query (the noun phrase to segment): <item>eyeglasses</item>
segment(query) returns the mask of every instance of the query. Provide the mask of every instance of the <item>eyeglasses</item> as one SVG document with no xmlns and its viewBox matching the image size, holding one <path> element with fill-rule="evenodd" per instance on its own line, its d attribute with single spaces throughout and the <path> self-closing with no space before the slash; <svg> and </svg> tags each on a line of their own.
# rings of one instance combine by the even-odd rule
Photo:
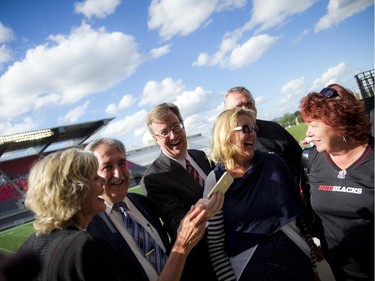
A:
<svg viewBox="0 0 375 281">
<path fill-rule="evenodd" d="M 257 132 L 259 131 L 257 126 L 255 125 L 250 125 L 244 124 L 246 125 L 239 126 L 234 128 L 233 131 L 241 131 L 245 134 L 249 134 L 254 131 L 255 133 L 259 133 Z"/>
<path fill-rule="evenodd" d="M 177 133 L 181 131 L 184 127 L 185 126 L 181 123 L 179 123 L 173 126 L 168 130 L 163 130 L 165 131 L 160 132 L 160 134 L 155 134 L 155 136 L 159 136 L 161 138 L 167 138 L 173 130 L 173 133 Z"/>
<path fill-rule="evenodd" d="M 325 97 L 328 98 L 339 97 L 339 96 L 336 90 L 332 88 L 328 87 L 324 88 L 319 92 Z"/>
</svg>

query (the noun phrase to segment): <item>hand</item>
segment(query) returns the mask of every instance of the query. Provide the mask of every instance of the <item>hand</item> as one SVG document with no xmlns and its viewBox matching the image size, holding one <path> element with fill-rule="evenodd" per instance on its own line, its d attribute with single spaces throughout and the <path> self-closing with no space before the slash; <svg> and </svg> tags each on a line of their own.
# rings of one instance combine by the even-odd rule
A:
<svg viewBox="0 0 375 281">
<path fill-rule="evenodd" d="M 205 227 L 207 222 L 207 212 L 202 205 L 197 207 L 192 206 L 190 210 L 181 221 L 177 233 L 177 238 L 172 250 L 175 251 L 188 254 L 191 250 L 201 239 L 205 231 Z"/>
<path fill-rule="evenodd" d="M 215 192 L 207 199 L 208 198 L 203 198 L 199 199 L 195 205 L 195 207 L 202 206 L 204 207 L 207 212 L 208 216 L 207 217 L 208 219 L 212 217 L 222 208 L 224 201 L 224 193 L 220 192 Z"/>
</svg>

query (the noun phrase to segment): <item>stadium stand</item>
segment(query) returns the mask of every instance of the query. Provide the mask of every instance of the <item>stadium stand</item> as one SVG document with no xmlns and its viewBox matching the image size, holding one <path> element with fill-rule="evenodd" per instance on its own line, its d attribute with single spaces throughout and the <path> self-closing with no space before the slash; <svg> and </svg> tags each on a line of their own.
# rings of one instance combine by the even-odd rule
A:
<svg viewBox="0 0 375 281">
<path fill-rule="evenodd" d="M 84 123 L 47 129 L 43 130 L 4 136 L 0 136 L 0 231 L 9 228 L 26 223 L 27 222 L 33 220 L 33 214 L 24 205 L 24 198 L 27 191 L 28 174 L 31 167 L 35 160 L 42 156 L 57 150 L 63 149 L 74 146 L 83 146 L 85 141 L 110 122 L 113 118 Z"/>
<path fill-rule="evenodd" d="M 108 124 L 114 118 L 109 118 L 90 122 L 35 131 L 5 136 L 0 136 L 0 231 L 33 220 L 33 215 L 24 205 L 24 198 L 28 188 L 27 184 L 29 171 L 32 165 L 38 158 L 54 151 L 74 146 L 85 146 L 84 142 L 93 136 L 98 131 Z M 127 159 L 131 177 L 130 182 L 130 187 L 138 185 L 147 167 L 157 156 L 160 152 L 160 148 L 157 144 L 153 144 L 127 151 Z M 197 149 L 207 150 L 208 146 L 208 139 L 199 134 L 188 136 L 189 147 Z"/>
<path fill-rule="evenodd" d="M 374 110 L 374 84 L 375 70 L 373 69 L 371 70 L 365 71 L 357 74 L 355 77 L 357 83 L 360 90 L 361 98 L 365 103 L 366 108 L 366 112 L 369 113 Z"/>
</svg>

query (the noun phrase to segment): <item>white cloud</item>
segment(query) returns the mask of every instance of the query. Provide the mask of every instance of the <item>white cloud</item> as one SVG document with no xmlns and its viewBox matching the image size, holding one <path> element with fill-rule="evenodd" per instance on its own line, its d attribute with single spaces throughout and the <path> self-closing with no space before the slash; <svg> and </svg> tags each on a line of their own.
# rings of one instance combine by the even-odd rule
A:
<svg viewBox="0 0 375 281">
<path fill-rule="evenodd" d="M 254 0 L 251 19 L 242 26 L 224 35 L 220 48 L 214 55 L 210 55 L 205 52 L 200 53 L 198 57 L 193 63 L 193 66 L 214 66 L 219 65 L 224 68 L 240 68 L 253 62 L 260 58 L 268 48 L 280 38 L 280 36 L 272 36 L 264 34 L 256 35 L 243 43 L 239 43 L 246 31 L 256 28 L 255 34 L 268 29 L 282 25 L 293 15 L 303 12 L 314 4 L 318 0 L 286 0 L 282 1 L 266 0 Z"/>
<path fill-rule="evenodd" d="M 0 70 L 2 69 L 4 64 L 10 61 L 12 57 L 12 53 L 10 49 L 5 45 L 3 44 L 4 45 L 0 45 Z"/>
<path fill-rule="evenodd" d="M 95 16 L 102 19 L 113 13 L 118 5 L 120 4 L 120 0 L 86 0 L 83 2 L 79 2 L 74 4 L 74 8 L 76 13 L 82 13 L 85 17 L 89 19 L 94 16 Z"/>
<path fill-rule="evenodd" d="M 148 81 L 145 86 L 143 92 L 142 99 L 141 97 L 140 105 L 155 105 L 161 102 L 168 102 L 172 101 L 175 97 L 179 95 L 183 92 L 184 86 L 181 80 L 174 81 L 172 78 L 168 77 L 164 79 L 160 82 L 154 81 Z"/>
<path fill-rule="evenodd" d="M 7 27 L 0 22 L 0 70 L 2 69 L 4 64 L 11 60 L 12 54 L 12 53 L 11 49 L 7 46 L 4 44 L 13 40 L 14 38 L 13 30 Z"/>
<path fill-rule="evenodd" d="M 245 6 L 247 1 L 245 0 L 219 0 L 215 11 L 220 12 L 224 10 L 230 10 L 244 7 Z"/>
<path fill-rule="evenodd" d="M 186 36 L 200 27 L 210 16 L 215 10 L 218 0 L 178 0 L 180 1 L 172 0 L 153 0 L 149 7 L 149 17 L 148 26 L 150 30 L 159 29 L 159 36 L 164 39 L 167 40 L 176 35 Z"/>
<path fill-rule="evenodd" d="M 290 91 L 294 91 L 300 88 L 304 85 L 304 78 L 303 76 L 297 79 L 293 80 L 292 80 L 288 82 L 281 87 L 281 93 L 286 93 Z"/>
<path fill-rule="evenodd" d="M 147 111 L 143 109 L 143 110 L 137 112 L 133 115 L 127 116 L 121 119 L 116 119 L 112 121 L 97 134 L 101 136 L 120 138 L 128 134 L 136 134 L 134 132 L 140 128 L 146 129 L 145 122 Z M 139 130 L 136 135 L 139 137 Z M 124 141 L 125 145 L 127 142 L 125 139 Z"/>
<path fill-rule="evenodd" d="M 202 132 L 201 129 L 207 127 L 207 118 L 202 118 L 202 112 L 210 107 L 211 97 L 211 92 L 204 89 L 198 86 L 194 90 L 188 91 L 183 90 L 185 87 L 180 80 L 174 81 L 170 78 L 166 78 L 160 83 L 153 81 L 149 81 L 145 87 L 144 93 L 148 93 L 147 99 L 149 104 L 155 105 L 162 102 L 172 102 L 178 106 L 187 129 L 189 129 L 189 134 L 192 134 Z M 144 145 L 151 142 L 152 138 L 148 132 L 145 124 L 143 124 L 144 130 L 138 129 L 138 132 L 141 133 Z"/>
<path fill-rule="evenodd" d="M 214 122 L 208 122 L 206 117 L 201 114 L 195 114 L 183 119 L 186 130 L 186 132 L 188 136 L 196 134 L 201 133 L 207 136 L 211 136 L 212 129 Z"/>
<path fill-rule="evenodd" d="M 117 104 L 113 103 L 112 103 L 108 105 L 107 106 L 105 110 L 106 113 L 110 115 L 115 115 L 117 112 Z"/>
<path fill-rule="evenodd" d="M 247 2 L 246 0 L 181 0 L 177 1 L 173 0 L 153 0 L 150 5 L 148 11 L 149 15 L 148 26 L 150 30 L 157 29 L 161 38 L 168 40 L 177 35 L 185 36 L 193 32 L 199 28 L 204 28 L 213 22 L 210 17 L 214 12 L 219 13 L 227 10 L 231 10 L 243 8 Z"/>
<path fill-rule="evenodd" d="M 6 43 L 12 41 L 14 39 L 14 35 L 13 30 L 7 27 L 0 22 L 0 44 Z"/>
<path fill-rule="evenodd" d="M 0 128 L 1 134 L 2 136 L 31 131 L 36 130 L 38 127 L 37 121 L 33 118 L 29 117 L 25 117 L 21 122 L 10 122 L 5 120 L 1 120 L 0 123 Z"/>
<path fill-rule="evenodd" d="M 124 95 L 119 103 L 120 104 L 109 104 L 106 109 L 105 112 L 110 115 L 114 115 L 115 114 L 120 110 L 126 109 L 135 103 L 135 99 L 133 96 L 129 95 Z"/>
<path fill-rule="evenodd" d="M 296 14 L 303 12 L 312 6 L 318 0 L 286 0 L 282 1 L 266 0 L 253 0 L 253 11 L 252 16 L 250 21 L 243 26 L 243 31 L 251 29 L 259 25 L 256 32 L 261 32 L 269 29 L 274 27 L 283 25 L 290 17 Z"/>
<path fill-rule="evenodd" d="M 106 90 L 132 74 L 142 61 L 141 55 L 137 50 L 137 44 L 132 37 L 119 32 L 107 33 L 103 28 L 95 30 L 84 22 L 80 27 L 76 28 L 67 36 L 62 35 L 50 36 L 50 42 L 36 47 L 27 51 L 26 57 L 21 61 L 14 63 L 0 78 L 0 117 L 5 118 L 18 116 L 33 109 L 35 103 L 42 105 L 43 101 L 39 100 L 50 96 L 55 101 L 64 104 L 76 102 L 87 96 Z"/>
<path fill-rule="evenodd" d="M 237 68 L 241 68 L 259 59 L 266 51 L 268 49 L 278 40 L 278 37 L 275 37 L 264 34 L 260 34 L 251 38 L 243 44 L 233 49 L 230 55 L 229 60 L 227 65 L 223 64 L 221 65 L 222 67 Z"/>
<path fill-rule="evenodd" d="M 198 111 L 202 111 L 209 103 L 209 98 L 211 94 L 211 92 L 205 90 L 201 87 L 197 87 L 192 91 L 184 91 L 183 93 L 176 97 L 175 101 L 173 101 L 179 108 L 183 117 L 184 118 L 189 116 Z"/>
<path fill-rule="evenodd" d="M 311 31 L 310 29 L 308 29 L 304 30 L 295 40 L 294 39 L 292 43 L 295 44 L 296 44 L 301 41 L 304 37 L 308 35 Z"/>
<path fill-rule="evenodd" d="M 148 144 L 152 143 L 153 142 L 153 138 L 151 134 L 150 134 L 147 129 L 146 131 L 144 131 L 142 138 L 142 143 L 147 145 Z"/>
<path fill-rule="evenodd" d="M 47 94 L 45 95 L 41 95 L 36 98 L 34 105 L 35 105 L 35 109 L 39 109 L 47 106 L 52 105 L 58 104 L 61 100 L 61 96 L 56 94 Z"/>
<path fill-rule="evenodd" d="M 348 71 L 350 67 L 344 62 L 342 62 L 336 66 L 330 68 L 314 81 L 312 87 L 310 87 L 309 91 L 319 91 L 323 88 L 330 84 L 335 83 L 340 83 L 341 77 L 345 75 Z"/>
<path fill-rule="evenodd" d="M 164 55 L 169 53 L 170 51 L 170 45 L 167 45 L 157 48 L 151 50 L 150 53 L 152 58 L 155 58 L 160 57 Z"/>
<path fill-rule="evenodd" d="M 334 25 L 338 25 L 342 21 L 364 10 L 368 7 L 374 4 L 374 0 L 358 0 L 354 1 L 346 0 L 330 0 L 327 9 L 328 13 L 321 18 L 315 26 L 314 30 L 316 34 L 317 33 L 323 30 L 331 28 Z"/>
<path fill-rule="evenodd" d="M 257 106 L 262 104 L 266 102 L 266 100 L 264 96 L 260 96 L 258 97 L 254 97 L 255 103 Z"/>
<path fill-rule="evenodd" d="M 62 123 L 68 122 L 69 123 L 73 123 L 77 121 L 80 117 L 86 114 L 86 111 L 90 103 L 91 102 L 87 101 L 85 103 L 81 105 L 74 108 L 68 112 L 65 116 L 61 117 L 58 118 L 59 122 Z"/>
<path fill-rule="evenodd" d="M 205 53 L 201 53 L 198 58 L 193 64 L 193 66 L 214 66 L 219 65 L 223 68 L 229 68 L 236 69 L 241 68 L 258 60 L 280 37 L 271 36 L 266 34 L 260 34 L 252 37 L 242 44 L 241 45 L 236 43 L 234 37 L 227 38 L 222 42 L 220 50 L 218 52 L 211 56 Z"/>
</svg>

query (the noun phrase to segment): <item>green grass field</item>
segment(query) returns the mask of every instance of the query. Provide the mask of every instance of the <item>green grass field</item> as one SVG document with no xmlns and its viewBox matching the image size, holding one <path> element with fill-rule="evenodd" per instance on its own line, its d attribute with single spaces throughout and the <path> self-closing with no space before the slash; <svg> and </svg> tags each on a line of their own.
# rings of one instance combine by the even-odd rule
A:
<svg viewBox="0 0 375 281">
<path fill-rule="evenodd" d="M 34 231 L 33 227 L 32 222 L 31 222 L 0 232 L 0 252 L 6 254 L 8 254 L 16 252 L 17 250 L 27 237 L 31 235 Z"/>
<path fill-rule="evenodd" d="M 301 123 L 301 124 L 287 128 L 286 129 L 298 142 L 304 140 L 306 136 L 307 126 L 305 123 Z"/>
</svg>

